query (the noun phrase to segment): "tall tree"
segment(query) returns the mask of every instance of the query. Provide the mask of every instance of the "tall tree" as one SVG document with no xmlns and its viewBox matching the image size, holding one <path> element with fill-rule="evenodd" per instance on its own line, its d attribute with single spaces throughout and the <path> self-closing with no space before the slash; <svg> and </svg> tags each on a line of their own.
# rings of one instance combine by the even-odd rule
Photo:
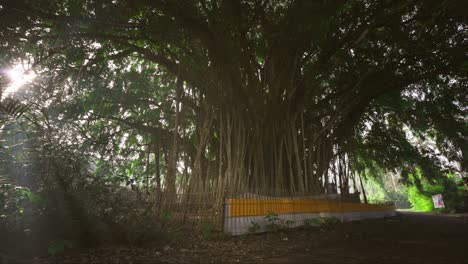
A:
<svg viewBox="0 0 468 264">
<path fill-rule="evenodd" d="M 367 121 L 374 115 L 391 113 L 404 119 L 406 106 L 383 102 L 395 96 L 402 101 L 406 91 L 449 91 L 451 82 L 466 88 L 466 22 L 461 1 L 345 1 L 272 0 L 244 1 L 223 0 L 175 1 L 158 0 L 116 1 L 31 1 L 15 0 L 1 5 L 1 51 L 9 58 L 32 56 L 41 71 L 61 80 L 61 86 L 53 88 L 55 93 L 67 86 L 64 96 L 86 96 L 88 90 L 99 82 L 112 94 L 116 85 L 114 78 L 121 80 L 120 88 L 127 96 L 136 83 L 115 75 L 118 69 L 129 73 L 128 65 L 135 65 L 135 72 L 156 86 L 139 85 L 149 92 L 182 80 L 185 88 L 178 94 L 178 89 L 172 89 L 169 95 L 176 97 L 175 104 L 166 105 L 164 113 L 171 116 L 159 126 L 152 120 L 161 118 L 161 114 L 153 118 L 141 112 L 142 108 L 126 111 L 124 106 L 111 102 L 108 106 L 128 114 L 112 118 L 107 110 L 105 118 L 144 133 L 173 138 L 166 184 L 172 185 L 178 140 L 181 136 L 183 152 L 191 157 L 191 180 L 183 181 L 190 192 L 200 192 L 208 189 L 261 191 L 322 192 L 327 188 L 329 165 L 356 151 L 359 144 L 367 142 L 361 136 Z M 458 117 L 444 116 L 443 111 L 465 113 L 466 91 L 462 89 L 448 93 L 460 99 L 445 102 L 451 95 L 441 95 L 447 108 L 432 111 L 423 107 L 428 113 L 419 120 L 406 120 L 412 127 L 438 115 L 429 125 L 461 151 L 466 165 L 465 140 L 466 128 Z M 179 135 L 179 102 L 192 114 L 188 134 Z M 339 168 L 340 179 L 348 179 L 349 168 Z M 386 126 L 382 129 L 394 137 L 402 133 Z M 457 132 L 443 130 L 448 121 Z M 378 151 L 383 155 L 393 155 L 383 146 Z M 108 73 L 113 79 L 105 79 L 100 73 Z M 417 150 L 410 155 L 421 156 Z"/>
</svg>

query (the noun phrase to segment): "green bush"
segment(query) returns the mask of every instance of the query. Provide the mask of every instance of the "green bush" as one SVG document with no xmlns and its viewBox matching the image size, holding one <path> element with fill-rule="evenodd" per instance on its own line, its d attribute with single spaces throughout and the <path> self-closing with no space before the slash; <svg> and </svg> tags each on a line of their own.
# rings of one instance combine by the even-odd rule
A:
<svg viewBox="0 0 468 264">
<path fill-rule="evenodd" d="M 38 220 L 35 218 L 30 216 L 35 216 L 39 217 L 41 213 L 38 205 L 41 201 L 41 197 L 32 192 L 27 188 L 4 182 L 0 183 L 0 224 L 9 230 L 22 231 L 22 229 L 26 229 L 30 228 L 31 222 Z"/>
<path fill-rule="evenodd" d="M 388 190 L 386 194 L 387 200 L 392 201 L 395 205 L 398 208 L 402 209 L 411 208 L 411 204 L 408 199 L 408 190 L 406 186 L 400 186 L 397 190 L 397 191 L 392 190 Z"/>
<path fill-rule="evenodd" d="M 449 173 L 444 177 L 440 177 L 429 181 L 427 176 L 423 174 L 421 169 L 417 168 L 413 173 L 409 175 L 405 185 L 398 184 L 398 188 L 389 188 L 389 184 L 385 185 L 381 178 L 368 178 L 365 184 L 369 203 L 374 204 L 384 204 L 388 201 L 392 201 L 397 208 L 411 208 L 416 211 L 423 212 L 439 211 L 442 212 L 454 212 L 463 211 L 464 205 L 464 199 L 466 191 L 461 180 L 451 173 Z M 445 206 L 445 209 L 435 209 L 433 205 L 432 196 L 438 194 L 442 194 Z"/>
<path fill-rule="evenodd" d="M 429 197 L 421 193 L 416 186 L 410 186 L 408 189 L 408 199 L 412 206 L 412 209 L 419 212 L 429 212 L 433 211 L 434 207 L 433 205 L 432 198 Z"/>
<path fill-rule="evenodd" d="M 379 204 L 383 203 L 389 199 L 386 196 L 386 192 L 379 182 L 372 178 L 369 178 L 366 182 L 367 198 L 369 203 L 374 204 Z"/>
<path fill-rule="evenodd" d="M 423 178 L 420 170 L 416 170 L 416 173 L 410 176 L 413 184 L 412 186 L 408 187 L 408 200 L 410 201 L 413 210 L 421 212 L 428 212 L 437 211 L 454 212 L 458 211 L 463 205 L 463 187 L 459 185 L 454 175 L 450 173 L 445 178 L 439 179 L 433 183 L 429 183 L 425 178 Z M 445 207 L 444 209 L 435 209 L 432 200 L 432 196 L 438 194 L 442 194 Z M 418 178 L 422 186 L 419 188 L 414 184 Z"/>
</svg>

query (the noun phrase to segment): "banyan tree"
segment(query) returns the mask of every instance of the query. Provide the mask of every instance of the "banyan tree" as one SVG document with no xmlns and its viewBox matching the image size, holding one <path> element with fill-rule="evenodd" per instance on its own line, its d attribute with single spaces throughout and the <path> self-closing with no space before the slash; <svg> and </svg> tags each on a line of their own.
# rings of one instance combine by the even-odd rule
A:
<svg viewBox="0 0 468 264">
<path fill-rule="evenodd" d="M 146 153 L 142 167 L 156 160 L 151 173 L 157 190 L 167 193 L 194 193 L 213 192 L 218 199 L 228 192 L 272 193 L 276 192 L 327 193 L 332 191 L 332 181 L 344 194 L 351 185 L 359 185 L 353 177 L 358 169 L 359 154 L 385 153 L 389 157 L 395 155 L 390 150 L 392 142 L 374 145 L 365 139 L 373 123 L 384 122 L 387 126 L 412 119 L 396 103 L 430 93 L 449 94 L 466 84 L 466 24 L 461 1 L 398 1 L 224 0 L 171 1 L 167 0 L 100 0 L 36 1 L 14 0 L 1 4 L 1 50 L 5 52 L 4 62 L 26 55 L 34 59 L 34 66 L 52 86 L 44 90 L 68 103 L 75 98 L 82 100 L 80 117 L 91 117 L 139 131 L 147 139 L 141 147 Z M 466 162 L 466 150 L 459 134 L 446 133 L 448 139 L 453 141 L 459 159 Z M 99 96 L 104 93 L 115 99 L 117 103 L 107 105 Z M 101 94 L 92 100 L 89 95 L 99 90 Z M 165 160 L 166 169 L 160 168 L 160 160 Z M 458 96 L 457 103 L 462 107 L 463 101 Z"/>
</svg>

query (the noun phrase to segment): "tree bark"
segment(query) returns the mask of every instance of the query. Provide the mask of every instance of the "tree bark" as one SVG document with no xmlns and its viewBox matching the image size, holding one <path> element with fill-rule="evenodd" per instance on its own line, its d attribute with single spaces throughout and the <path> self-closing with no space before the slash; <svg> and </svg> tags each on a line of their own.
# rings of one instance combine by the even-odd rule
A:
<svg viewBox="0 0 468 264">
<path fill-rule="evenodd" d="M 178 140 L 179 136 L 178 132 L 179 128 L 179 121 L 180 103 L 180 99 L 182 91 L 182 82 L 179 80 L 176 81 L 176 86 L 175 113 L 175 117 L 173 134 L 170 154 L 169 155 L 167 176 L 166 189 L 169 195 L 176 195 L 176 183 L 177 171 L 178 149 Z"/>
<path fill-rule="evenodd" d="M 361 176 L 359 172 L 358 171 L 358 175 L 360 182 L 361 189 L 363 193 L 363 196 L 365 204 L 369 203 L 368 202 L 364 186 L 363 185 L 362 177 Z"/>
</svg>

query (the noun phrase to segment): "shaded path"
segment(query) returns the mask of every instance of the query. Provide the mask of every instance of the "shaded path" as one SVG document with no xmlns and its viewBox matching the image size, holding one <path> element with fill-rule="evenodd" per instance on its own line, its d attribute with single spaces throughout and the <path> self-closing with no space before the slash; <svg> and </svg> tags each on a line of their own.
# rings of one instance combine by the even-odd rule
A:
<svg viewBox="0 0 468 264">
<path fill-rule="evenodd" d="M 0 256 L 0 263 L 43 264 L 62 263 L 66 264 L 97 263 L 115 264 L 130 263 L 135 264 L 184 263 L 261 263 L 282 264 L 305 263 L 345 264 L 358 263 L 389 263 L 393 264 L 408 263 L 442 264 L 468 263 L 468 215 L 436 215 L 404 212 L 395 217 L 384 219 L 374 219 L 343 223 L 336 226 L 332 231 L 320 232 L 318 228 L 305 228 L 269 233 L 232 237 L 202 238 L 195 232 L 185 232 L 178 236 L 173 235 L 172 240 L 158 246 L 135 247 L 111 245 L 97 248 L 83 249 L 72 249 L 59 256 L 30 259 L 13 259 Z"/>
<path fill-rule="evenodd" d="M 303 252 L 292 253 L 287 256 L 274 258 L 265 260 L 264 263 L 290 264 L 295 263 L 426 263 L 468 263 L 468 214 L 462 215 L 440 215 L 404 212 L 400 212 L 398 216 L 390 219 L 365 221 L 346 223 L 337 227 L 323 243 L 313 244 Z"/>
</svg>

